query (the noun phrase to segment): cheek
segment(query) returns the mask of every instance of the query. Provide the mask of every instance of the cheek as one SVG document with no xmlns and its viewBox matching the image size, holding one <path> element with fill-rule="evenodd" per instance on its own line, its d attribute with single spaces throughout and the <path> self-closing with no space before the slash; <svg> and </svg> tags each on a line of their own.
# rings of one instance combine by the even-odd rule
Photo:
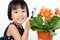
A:
<svg viewBox="0 0 60 40">
<path fill-rule="evenodd" d="M 16 20 L 17 17 L 14 13 L 14 16 L 13 14 L 11 18 L 14 20 Z"/>
<path fill-rule="evenodd" d="M 26 20 L 27 18 L 27 13 L 23 14 L 23 16 Z"/>
</svg>

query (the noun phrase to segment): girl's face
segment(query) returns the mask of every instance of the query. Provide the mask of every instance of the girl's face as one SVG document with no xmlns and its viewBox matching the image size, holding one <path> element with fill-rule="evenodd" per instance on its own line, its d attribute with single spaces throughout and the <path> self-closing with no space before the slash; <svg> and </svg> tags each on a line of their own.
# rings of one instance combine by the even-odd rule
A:
<svg viewBox="0 0 60 40">
<path fill-rule="evenodd" d="M 15 10 L 12 10 L 11 14 L 12 12 L 12 17 L 10 18 L 12 18 L 14 22 L 21 24 L 27 19 L 27 11 L 25 6 L 23 10 L 20 6 Z"/>
</svg>

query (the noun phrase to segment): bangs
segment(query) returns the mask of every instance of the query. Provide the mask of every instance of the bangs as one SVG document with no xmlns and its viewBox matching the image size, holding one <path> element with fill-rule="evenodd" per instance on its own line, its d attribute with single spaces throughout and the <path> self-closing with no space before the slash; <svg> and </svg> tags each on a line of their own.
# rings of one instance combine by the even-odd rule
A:
<svg viewBox="0 0 60 40">
<path fill-rule="evenodd" d="M 26 6 L 26 4 L 24 3 L 18 2 L 20 3 L 14 3 L 11 5 L 11 9 L 14 10 L 16 10 L 18 8 L 24 9 Z"/>
</svg>

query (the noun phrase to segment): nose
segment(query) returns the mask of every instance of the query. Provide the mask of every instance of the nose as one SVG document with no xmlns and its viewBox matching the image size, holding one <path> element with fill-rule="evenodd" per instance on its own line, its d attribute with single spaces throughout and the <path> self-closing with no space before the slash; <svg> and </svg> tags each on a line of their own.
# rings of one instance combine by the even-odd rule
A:
<svg viewBox="0 0 60 40">
<path fill-rule="evenodd" d="M 22 17 L 23 14 L 21 13 L 23 12 L 19 13 L 19 17 Z"/>
</svg>

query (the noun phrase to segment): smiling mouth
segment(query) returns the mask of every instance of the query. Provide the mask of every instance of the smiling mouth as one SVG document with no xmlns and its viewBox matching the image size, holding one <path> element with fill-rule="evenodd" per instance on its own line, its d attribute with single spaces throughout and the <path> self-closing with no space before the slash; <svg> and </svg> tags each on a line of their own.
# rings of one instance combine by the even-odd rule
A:
<svg viewBox="0 0 60 40">
<path fill-rule="evenodd" d="M 24 18 L 20 18 L 17 20 L 22 21 L 23 21 Z"/>
</svg>

